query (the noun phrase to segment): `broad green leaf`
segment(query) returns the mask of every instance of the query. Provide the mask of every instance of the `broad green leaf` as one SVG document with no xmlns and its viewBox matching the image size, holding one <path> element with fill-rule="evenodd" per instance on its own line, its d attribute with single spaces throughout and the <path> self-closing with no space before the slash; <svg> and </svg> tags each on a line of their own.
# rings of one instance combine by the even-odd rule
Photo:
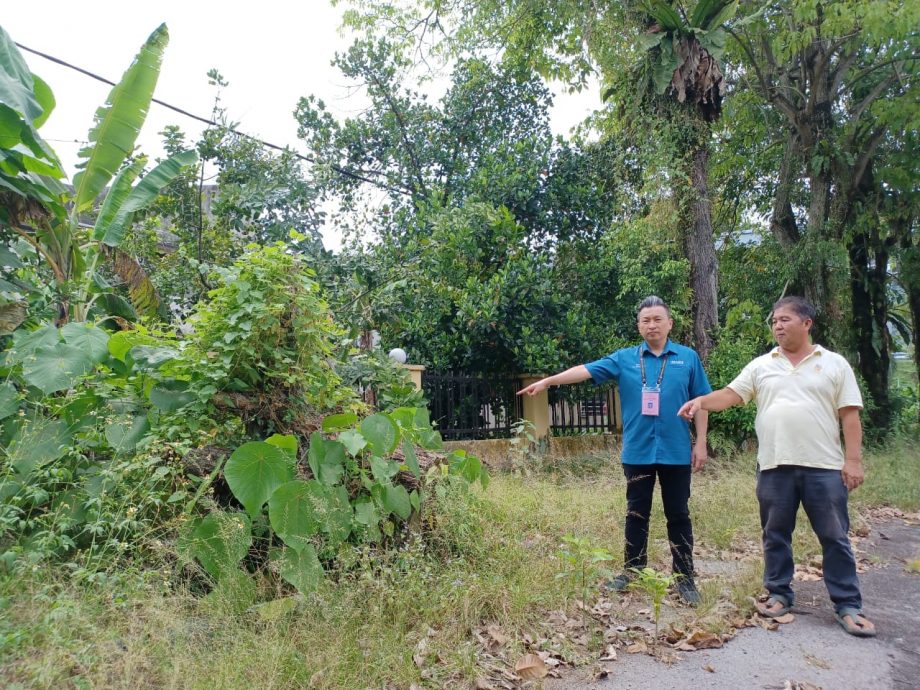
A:
<svg viewBox="0 0 920 690">
<path fill-rule="evenodd" d="M 108 343 L 110 337 L 106 331 L 86 322 L 70 322 L 60 329 L 66 343 L 82 350 L 88 354 L 93 363 L 99 363 L 109 356 Z"/>
<path fill-rule="evenodd" d="M 129 354 L 133 361 L 142 369 L 157 369 L 165 363 L 172 360 L 176 359 L 179 355 L 178 351 L 172 348 L 143 345 L 137 345 L 130 348 Z"/>
<path fill-rule="evenodd" d="M 738 7 L 738 1 L 726 3 L 719 12 L 701 24 L 701 28 L 709 30 L 718 29 L 729 22 L 733 18 L 737 11 Z"/>
<path fill-rule="evenodd" d="M 406 488 L 400 485 L 384 485 L 383 504 L 386 509 L 405 520 L 409 518 L 412 509 L 410 497 Z"/>
<path fill-rule="evenodd" d="M 81 349 L 67 344 L 59 343 L 52 347 L 39 347 L 23 366 L 23 378 L 28 384 L 37 388 L 47 395 L 70 388 L 75 384 L 77 380 L 92 369 L 93 363 L 88 353 Z"/>
<path fill-rule="evenodd" d="M 24 421 L 14 435 L 7 449 L 7 453 L 11 466 L 22 476 L 27 476 L 36 468 L 58 459 L 66 453 L 72 440 L 66 424 L 62 421 L 40 418 L 36 420 Z"/>
<path fill-rule="evenodd" d="M 350 535 L 353 522 L 354 512 L 345 486 L 340 485 L 327 488 L 330 499 L 330 511 L 325 517 L 323 528 L 326 534 L 326 546 L 335 546 L 345 541 Z"/>
<path fill-rule="evenodd" d="M 361 433 L 376 454 L 384 456 L 392 454 L 396 447 L 399 439 L 399 428 L 388 416 L 378 413 L 365 418 L 361 421 L 360 426 Z"/>
<path fill-rule="evenodd" d="M 339 434 L 337 440 L 342 443 L 350 455 L 356 456 L 368 445 L 366 440 L 361 433 L 355 430 L 348 430 Z"/>
<path fill-rule="evenodd" d="M 35 95 L 33 76 L 26 63 L 14 42 L 4 29 L 0 26 L 0 102 L 8 106 L 25 118 L 28 122 L 32 122 L 41 116 L 43 109 Z"/>
<path fill-rule="evenodd" d="M 154 386 L 150 391 L 149 395 L 151 403 L 158 409 L 167 412 L 173 412 L 178 410 L 187 405 L 195 400 L 195 394 L 188 391 L 188 383 L 184 381 L 172 380 L 162 382 Z"/>
<path fill-rule="evenodd" d="M 371 470 L 372 474 L 377 481 L 381 483 L 385 483 L 398 473 L 399 467 L 397 463 L 373 455 L 370 459 Z"/>
<path fill-rule="evenodd" d="M 56 105 L 56 101 L 52 91 L 48 84 L 34 73 L 33 78 L 34 94 L 42 109 L 42 114 L 33 120 L 32 126 L 37 129 L 43 125 L 53 111 Z"/>
<path fill-rule="evenodd" d="M 345 448 L 343 444 L 337 441 L 325 441 L 318 431 L 311 434 L 308 456 L 308 462 L 315 478 L 324 484 L 331 486 L 339 482 L 345 472 Z"/>
<path fill-rule="evenodd" d="M 316 480 L 304 481 L 295 480 L 278 487 L 269 500 L 269 518 L 272 526 L 285 543 L 293 549 L 300 550 L 312 543 L 312 537 L 320 530 L 327 535 L 327 543 L 334 545 L 346 539 L 350 531 L 352 512 L 347 493 L 343 486 L 332 489 L 326 487 Z"/>
<path fill-rule="evenodd" d="M 355 517 L 356 522 L 366 526 L 375 525 L 380 519 L 375 503 L 368 497 L 364 496 L 356 500 L 354 507 Z"/>
<path fill-rule="evenodd" d="M 355 501 L 354 508 L 356 528 L 356 533 L 362 536 L 366 541 L 375 542 L 379 541 L 382 536 L 379 528 L 379 524 L 381 517 L 374 501 L 369 496 L 361 496 Z"/>
<path fill-rule="evenodd" d="M 91 144 L 78 152 L 83 161 L 77 166 L 81 170 L 73 178 L 75 211 L 80 212 L 89 207 L 103 190 L 134 148 L 135 142 L 146 117 L 159 75 L 162 58 L 168 39 L 167 25 L 163 24 L 152 33 L 131 65 L 109 95 L 105 105 L 97 110 L 93 129 L 89 133 L 88 137 Z"/>
<path fill-rule="evenodd" d="M 356 414 L 352 413 L 342 413 L 327 416 L 323 419 L 322 426 L 323 432 L 329 433 L 341 431 L 352 428 L 357 422 L 358 418 Z"/>
<path fill-rule="evenodd" d="M 131 192 L 133 182 L 143 170 L 147 161 L 146 157 L 140 156 L 119 170 L 112 182 L 100 208 L 92 234 L 93 239 L 97 241 L 101 240 L 118 212 Z"/>
<path fill-rule="evenodd" d="M 285 451 L 273 445 L 263 442 L 248 442 L 236 449 L 231 455 L 224 469 L 224 475 L 234 495 L 252 516 L 256 516 L 278 487 L 292 480 L 294 475 L 294 463 Z"/>
<path fill-rule="evenodd" d="M 656 89 L 656 94 L 663 95 L 671 84 L 673 76 L 674 70 L 678 68 L 680 63 L 680 59 L 676 54 L 674 49 L 672 40 L 664 40 L 660 45 L 661 50 L 653 67 L 653 79 Z"/>
<path fill-rule="evenodd" d="M 17 412 L 19 408 L 19 398 L 17 390 L 10 382 L 0 383 L 0 420 L 4 419 Z"/>
<path fill-rule="evenodd" d="M 299 552 L 293 549 L 285 549 L 280 560 L 280 573 L 282 577 L 302 594 L 309 594 L 317 588 L 323 576 L 323 570 L 313 546 L 309 545 Z"/>
<path fill-rule="evenodd" d="M 442 449 L 443 445 L 442 437 L 438 431 L 432 429 L 430 430 L 424 431 L 419 434 L 419 444 L 423 449 L 430 450 L 438 450 Z"/>
<path fill-rule="evenodd" d="M 238 564 L 247 554 L 252 542 L 252 532 L 251 523 L 248 516 L 242 513 L 232 513 L 217 511 L 203 517 L 192 520 L 181 533 L 177 546 L 180 553 L 186 558 L 196 558 L 210 575 L 219 581 L 223 573 L 237 568 Z"/>
<path fill-rule="evenodd" d="M 265 439 L 265 442 L 280 448 L 286 452 L 292 459 L 296 460 L 298 449 L 298 441 L 296 436 L 292 434 L 288 434 L 284 435 L 280 434 L 273 434 L 273 435 Z"/>
<path fill-rule="evenodd" d="M 0 245 L 0 267 L 15 268 L 22 268 L 23 264 L 17 254 L 12 251 L 8 247 Z"/>
<path fill-rule="evenodd" d="M 96 304 L 99 305 L 106 315 L 120 317 L 132 322 L 138 321 L 139 315 L 132 305 L 125 298 L 110 292 L 99 294 Z"/>
<path fill-rule="evenodd" d="M 109 352 L 114 358 L 127 363 L 128 354 L 132 348 L 141 345 L 152 343 L 152 338 L 136 331 L 119 331 L 111 336 L 108 344 Z"/>
<path fill-rule="evenodd" d="M 401 429 L 411 431 L 415 429 L 415 422 L 416 408 L 400 407 L 389 412 L 388 415 Z"/>
<path fill-rule="evenodd" d="M 268 502 L 269 519 L 272 527 L 285 544 L 296 551 L 300 551 L 312 544 L 312 537 L 320 531 L 320 515 L 329 510 L 328 497 L 321 484 L 315 481 L 309 482 L 294 480 L 281 485 L 273 492 Z"/>
<path fill-rule="evenodd" d="M 471 483 L 479 480 L 482 467 L 481 462 L 476 456 L 468 455 L 460 459 L 460 461 L 453 465 L 455 472 Z"/>
<path fill-rule="evenodd" d="M 58 329 L 54 326 L 49 324 L 32 331 L 17 330 L 13 335 L 12 346 L 8 356 L 10 364 L 20 364 L 34 354 L 36 350 L 42 347 L 52 347 L 60 343 L 60 335 Z"/>
<path fill-rule="evenodd" d="M 417 456 L 411 443 L 404 441 L 402 446 L 406 464 L 410 471 L 416 478 L 420 478 L 420 468 Z"/>
<path fill-rule="evenodd" d="M 649 50 L 659 45 L 664 37 L 668 34 L 664 32 L 657 32 L 653 33 L 642 33 L 639 37 L 639 46 L 644 50 Z"/>
<path fill-rule="evenodd" d="M 131 419 L 125 419 L 106 425 L 105 436 L 111 448 L 117 453 L 133 452 L 137 444 L 150 430 L 149 420 L 146 415 L 139 415 Z"/>
<path fill-rule="evenodd" d="M 156 198 L 160 191 L 181 173 L 184 168 L 197 162 L 198 158 L 197 151 L 193 149 L 178 153 L 163 161 L 147 174 L 140 181 L 115 210 L 113 217 L 101 228 L 97 225 L 93 237 L 110 246 L 115 247 L 120 245 L 135 213 L 149 205 Z"/>
</svg>

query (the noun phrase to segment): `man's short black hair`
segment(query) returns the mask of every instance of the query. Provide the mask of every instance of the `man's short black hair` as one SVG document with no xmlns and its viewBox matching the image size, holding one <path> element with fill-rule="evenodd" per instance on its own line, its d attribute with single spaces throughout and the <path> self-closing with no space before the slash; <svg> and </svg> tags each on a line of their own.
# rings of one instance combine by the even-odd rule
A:
<svg viewBox="0 0 920 690">
<path fill-rule="evenodd" d="M 799 296 L 786 296 L 775 302 L 772 308 L 773 313 L 780 308 L 786 308 L 790 309 L 798 315 L 803 320 L 810 319 L 814 325 L 816 318 L 816 308 L 806 299 Z"/>
<path fill-rule="evenodd" d="M 667 313 L 668 318 L 672 318 L 670 309 L 663 299 L 655 295 L 650 295 L 643 299 L 640 303 L 637 310 L 637 318 L 643 309 L 654 307 L 664 307 Z"/>
</svg>

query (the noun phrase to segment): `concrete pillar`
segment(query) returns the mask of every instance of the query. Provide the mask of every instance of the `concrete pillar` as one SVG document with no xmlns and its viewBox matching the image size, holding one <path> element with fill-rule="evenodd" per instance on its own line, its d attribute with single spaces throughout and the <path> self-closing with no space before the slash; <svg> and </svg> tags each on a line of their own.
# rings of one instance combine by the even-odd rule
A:
<svg viewBox="0 0 920 690">
<path fill-rule="evenodd" d="M 550 415 L 548 397 L 548 391 L 544 390 L 534 396 L 522 395 L 523 401 L 523 418 L 531 422 L 534 426 L 534 435 L 537 440 L 541 441 L 548 438 L 550 434 Z M 521 389 L 542 379 L 546 375 L 530 374 L 521 376 Z"/>
<path fill-rule="evenodd" d="M 417 390 L 422 391 L 422 375 L 426 368 L 424 365 L 403 364 L 402 367 L 408 371 L 411 379 Z"/>
</svg>

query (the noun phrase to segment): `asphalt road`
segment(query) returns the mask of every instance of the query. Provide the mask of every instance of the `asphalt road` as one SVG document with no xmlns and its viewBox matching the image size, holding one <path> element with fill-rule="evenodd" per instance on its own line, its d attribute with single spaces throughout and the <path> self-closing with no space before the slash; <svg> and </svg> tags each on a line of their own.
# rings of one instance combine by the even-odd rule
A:
<svg viewBox="0 0 920 690">
<path fill-rule="evenodd" d="M 681 660 L 669 666 L 645 654 L 620 654 L 618 661 L 605 664 L 612 672 L 606 680 L 593 681 L 589 671 L 574 671 L 544 683 L 545 690 L 649 690 L 785 688 L 786 681 L 810 684 L 824 690 L 901 690 L 920 688 L 920 575 L 906 571 L 906 561 L 920 558 L 920 527 L 899 520 L 871 524 L 872 532 L 861 545 L 862 553 L 875 557 L 879 565 L 860 575 L 865 611 L 879 629 L 878 638 L 860 640 L 845 633 L 836 623 L 823 581 L 796 583 L 795 621 L 772 632 L 758 627 L 743 629 L 721 649 L 681 652 Z"/>
</svg>

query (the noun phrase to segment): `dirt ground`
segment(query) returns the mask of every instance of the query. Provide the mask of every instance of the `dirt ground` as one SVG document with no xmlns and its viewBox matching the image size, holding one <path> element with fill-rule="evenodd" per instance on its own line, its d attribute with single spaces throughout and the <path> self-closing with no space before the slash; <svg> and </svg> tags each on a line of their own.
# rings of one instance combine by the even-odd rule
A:
<svg viewBox="0 0 920 690">
<path fill-rule="evenodd" d="M 560 679 L 546 679 L 544 690 L 604 690 L 609 689 L 647 690 L 789 688 L 795 690 L 870 690 L 920 688 L 920 574 L 908 570 L 907 563 L 920 558 L 920 526 L 908 520 L 870 521 L 870 534 L 859 542 L 859 554 L 874 565 L 860 575 L 865 613 L 873 620 L 879 632 L 875 639 L 859 639 L 846 634 L 836 623 L 823 581 L 796 582 L 795 621 L 772 631 L 758 627 L 744 628 L 722 648 L 680 653 L 678 661 L 669 665 L 645 654 L 620 654 L 617 661 L 603 665 L 611 672 L 604 680 L 594 680 L 591 670 L 569 671 Z"/>
</svg>

